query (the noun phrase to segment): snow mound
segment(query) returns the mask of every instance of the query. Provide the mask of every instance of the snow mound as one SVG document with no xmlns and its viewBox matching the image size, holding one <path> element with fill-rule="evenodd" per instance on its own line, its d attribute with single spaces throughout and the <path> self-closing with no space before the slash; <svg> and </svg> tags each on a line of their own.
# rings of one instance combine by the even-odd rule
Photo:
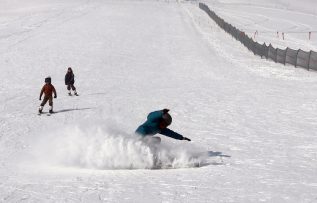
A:
<svg viewBox="0 0 317 203">
<path fill-rule="evenodd" d="M 183 142 L 178 144 L 162 142 L 158 147 L 150 146 L 144 143 L 138 136 L 129 134 L 112 129 L 105 129 L 101 127 L 92 127 L 88 128 L 77 127 L 70 127 L 54 133 L 40 140 L 35 148 L 38 160 L 42 163 L 53 165 L 91 169 L 111 170 L 116 169 L 155 169 L 178 168 L 184 168 L 195 167 L 203 165 L 207 155 L 206 153 L 200 153 L 191 146 Z"/>
</svg>

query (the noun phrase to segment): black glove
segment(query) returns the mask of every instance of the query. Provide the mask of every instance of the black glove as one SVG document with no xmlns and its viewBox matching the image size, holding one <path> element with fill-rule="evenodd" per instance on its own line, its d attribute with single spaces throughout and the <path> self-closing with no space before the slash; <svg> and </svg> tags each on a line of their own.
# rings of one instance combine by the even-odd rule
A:
<svg viewBox="0 0 317 203">
<path fill-rule="evenodd" d="M 57 95 L 55 95 L 54 98 L 57 98 Z"/>
<path fill-rule="evenodd" d="M 190 141 L 192 140 L 186 137 L 183 137 L 183 140 Z"/>
<path fill-rule="evenodd" d="M 165 114 L 169 112 L 169 109 L 163 109 L 163 114 Z"/>
<path fill-rule="evenodd" d="M 41 97 L 39 97 L 39 100 L 41 100 Z"/>
</svg>

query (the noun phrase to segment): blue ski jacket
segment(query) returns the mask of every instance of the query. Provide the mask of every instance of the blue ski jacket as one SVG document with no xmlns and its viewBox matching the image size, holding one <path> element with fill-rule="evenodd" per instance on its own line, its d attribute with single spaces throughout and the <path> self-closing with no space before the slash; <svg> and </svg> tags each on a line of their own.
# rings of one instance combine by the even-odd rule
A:
<svg viewBox="0 0 317 203">
<path fill-rule="evenodd" d="M 137 132 L 135 133 L 144 137 L 147 136 L 152 136 L 158 133 L 175 139 L 182 140 L 183 140 L 183 136 L 167 128 L 162 129 L 161 130 L 159 126 L 163 115 L 163 111 L 161 110 L 157 111 L 155 111 L 150 113 L 147 117 L 147 121 L 138 127 L 135 132 Z"/>
</svg>

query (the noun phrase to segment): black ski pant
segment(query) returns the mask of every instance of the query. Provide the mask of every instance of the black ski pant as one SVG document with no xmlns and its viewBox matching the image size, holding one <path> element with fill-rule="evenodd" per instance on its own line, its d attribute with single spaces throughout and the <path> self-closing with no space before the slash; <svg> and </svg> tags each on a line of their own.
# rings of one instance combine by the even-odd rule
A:
<svg viewBox="0 0 317 203">
<path fill-rule="evenodd" d="M 68 84 L 67 86 L 67 90 L 71 90 L 71 88 L 74 92 L 76 89 L 74 85 L 75 84 Z"/>
<path fill-rule="evenodd" d="M 45 96 L 41 104 L 42 108 L 47 102 L 48 100 L 49 102 L 49 106 L 53 106 L 53 97 L 51 96 Z"/>
</svg>

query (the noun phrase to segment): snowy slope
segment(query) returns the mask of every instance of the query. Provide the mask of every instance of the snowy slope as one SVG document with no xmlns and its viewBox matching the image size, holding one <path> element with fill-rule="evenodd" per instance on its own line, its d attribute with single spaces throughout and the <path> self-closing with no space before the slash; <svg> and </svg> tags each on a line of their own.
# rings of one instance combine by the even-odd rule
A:
<svg viewBox="0 0 317 203">
<path fill-rule="evenodd" d="M 279 47 L 283 49 L 287 47 L 294 49 L 301 49 L 307 51 L 317 51 L 317 1 L 311 0 L 298 1 L 294 0 L 232 0 L 204 0 L 203 2 L 210 6 L 214 11 L 228 22 L 241 30 L 245 31 L 248 35 L 252 37 L 257 41 L 261 43 L 265 42 L 267 44 L 272 43 L 275 47 Z M 309 32 L 311 32 L 311 37 L 309 40 Z M 282 33 L 284 33 L 284 40 L 282 34 Z"/>
<path fill-rule="evenodd" d="M 316 132 L 317 102 L 317 73 L 272 63 L 255 57 L 216 26 L 195 2 L 143 1 L 30 1 L 25 4 L 15 1 L 0 0 L 8 9 L 0 13 L 0 70 L 0 201 L 11 202 L 175 202 L 315 202 L 317 197 L 317 143 Z M 163 166 L 173 169 L 149 170 L 153 164 L 153 155 L 149 148 L 137 140 L 133 134 L 136 127 L 143 122 L 149 111 L 170 107 L 173 118 L 172 129 L 192 139 L 191 143 L 163 138 L 159 151 Z M 54 102 L 55 115 L 49 116 L 36 114 L 39 92 L 46 75 L 51 76 L 59 97 Z M 73 66 L 79 97 L 68 97 L 63 81 L 67 66 Z M 192 167 L 198 162 L 202 163 L 200 167 Z"/>
</svg>

